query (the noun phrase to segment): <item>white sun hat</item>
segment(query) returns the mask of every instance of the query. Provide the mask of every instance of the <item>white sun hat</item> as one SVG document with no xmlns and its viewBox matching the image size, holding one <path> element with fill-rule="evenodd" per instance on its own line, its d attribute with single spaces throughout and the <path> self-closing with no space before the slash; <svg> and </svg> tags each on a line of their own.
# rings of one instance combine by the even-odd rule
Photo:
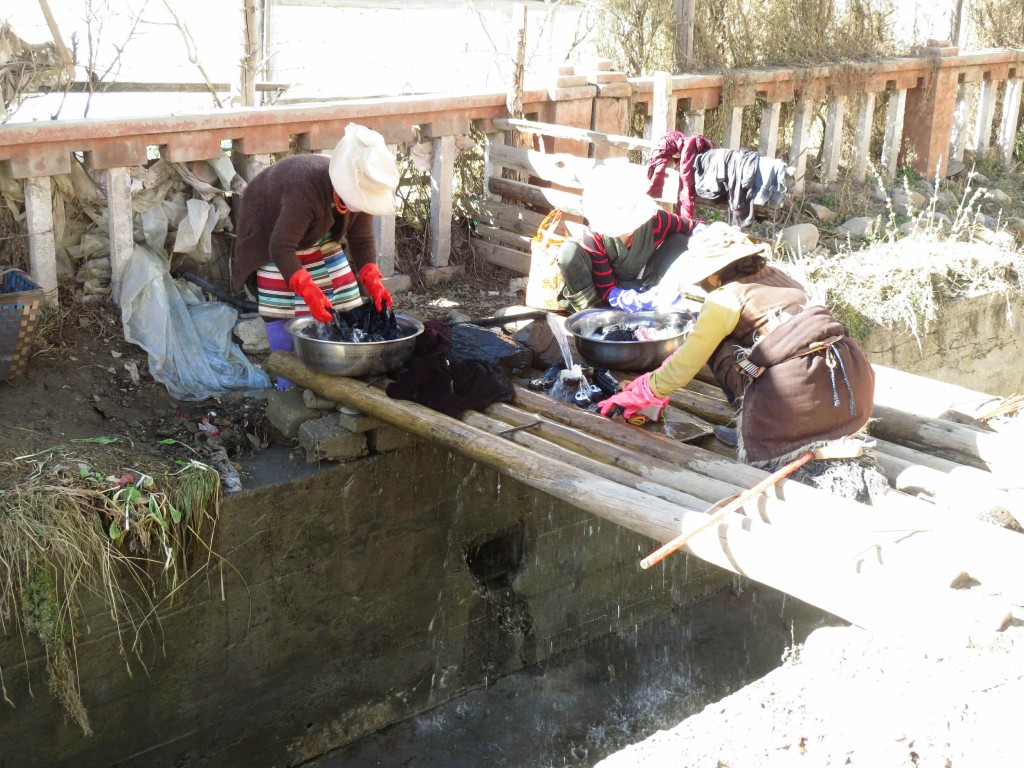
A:
<svg viewBox="0 0 1024 768">
<path fill-rule="evenodd" d="M 598 234 L 616 237 L 632 233 L 654 216 L 658 208 L 657 202 L 646 193 L 646 179 L 641 168 L 632 164 L 599 165 L 587 175 L 582 196 L 583 211 L 591 230 Z"/>
<path fill-rule="evenodd" d="M 344 136 L 337 144 L 332 154 L 329 169 L 330 178 L 333 186 L 344 203 L 353 209 L 373 215 L 389 215 L 395 213 L 394 193 L 399 181 L 400 175 L 393 157 L 380 133 L 361 125 L 351 123 L 346 127 Z"/>
</svg>

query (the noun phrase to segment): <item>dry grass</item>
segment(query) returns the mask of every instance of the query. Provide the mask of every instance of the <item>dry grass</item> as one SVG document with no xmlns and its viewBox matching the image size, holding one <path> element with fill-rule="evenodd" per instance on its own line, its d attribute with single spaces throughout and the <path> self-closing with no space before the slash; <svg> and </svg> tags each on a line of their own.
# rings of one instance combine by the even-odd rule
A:
<svg viewBox="0 0 1024 768">
<path fill-rule="evenodd" d="M 987 294 L 1018 294 L 1024 291 L 1024 254 L 998 245 L 998 234 L 980 222 L 986 190 L 967 183 L 954 185 L 960 197 L 958 206 L 945 217 L 937 214 L 937 188 L 923 209 L 898 216 L 890 197 L 877 219 L 877 232 L 857 248 L 849 241 L 834 255 L 809 255 L 787 262 L 784 267 L 805 285 L 811 298 L 832 308 L 838 318 L 847 324 L 854 336 L 863 340 L 873 325 L 906 328 L 919 341 L 935 319 L 939 305 L 952 299 Z M 911 233 L 905 236 L 897 225 L 909 222 Z M 909 191 L 909 181 L 904 179 L 904 188 Z"/>
<path fill-rule="evenodd" d="M 77 675 L 76 644 L 83 620 L 83 600 L 95 601 L 106 608 L 117 633 L 119 649 L 130 675 L 133 659 L 141 664 L 143 631 L 158 628 L 157 608 L 172 597 L 188 579 L 208 567 L 214 555 L 211 547 L 220 499 L 220 476 L 208 466 L 193 462 L 159 480 L 135 470 L 107 476 L 63 447 L 17 458 L 0 465 L 0 593 L 0 621 L 5 632 L 16 631 L 36 636 L 45 650 L 49 688 L 68 716 L 88 735 L 91 730 Z M 13 704 L 3 686 L 4 699 Z"/>
</svg>

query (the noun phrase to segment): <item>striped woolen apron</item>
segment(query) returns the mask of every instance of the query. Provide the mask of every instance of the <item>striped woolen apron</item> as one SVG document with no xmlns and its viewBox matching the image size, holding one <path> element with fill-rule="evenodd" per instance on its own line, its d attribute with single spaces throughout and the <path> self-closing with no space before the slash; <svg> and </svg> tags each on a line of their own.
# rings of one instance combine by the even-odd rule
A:
<svg viewBox="0 0 1024 768">
<path fill-rule="evenodd" d="M 357 282 L 343 251 L 337 241 L 325 240 L 315 247 L 295 252 L 301 264 L 309 272 L 315 284 L 322 289 L 337 311 L 347 311 L 359 306 L 363 303 Z M 265 319 L 279 320 L 309 314 L 305 301 L 288 287 L 279 269 L 272 262 L 260 268 L 257 273 L 257 288 L 258 312 Z"/>
</svg>

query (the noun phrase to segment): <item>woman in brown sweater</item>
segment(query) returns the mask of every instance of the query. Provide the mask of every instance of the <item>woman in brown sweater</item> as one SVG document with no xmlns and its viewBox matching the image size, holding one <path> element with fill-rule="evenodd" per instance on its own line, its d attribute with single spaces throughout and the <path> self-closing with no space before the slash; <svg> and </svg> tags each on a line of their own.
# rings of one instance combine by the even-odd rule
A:
<svg viewBox="0 0 1024 768">
<path fill-rule="evenodd" d="M 870 364 L 858 345 L 823 306 L 810 305 L 802 285 L 765 261 L 766 246 L 755 244 L 738 230 L 719 221 L 690 239 L 689 258 L 674 265 L 666 278 L 685 285 L 698 284 L 708 293 L 694 328 L 681 347 L 652 372 L 641 375 L 622 392 L 602 402 L 599 408 L 606 416 L 618 405 L 627 419 L 647 406 L 665 406 L 672 392 L 686 385 L 706 363 L 731 402 L 739 404 L 738 457 L 747 463 L 767 469 L 777 468 L 809 449 L 859 432 L 867 424 L 873 407 L 874 377 Z M 843 481 L 861 485 L 851 495 L 863 498 L 884 494 L 885 478 L 865 470 L 858 479 L 854 473 Z M 808 475 L 819 486 L 815 473 L 809 470 Z"/>
<path fill-rule="evenodd" d="M 346 311 L 364 303 L 351 264 L 355 266 L 363 288 L 379 309 L 392 305 L 392 297 L 384 286 L 376 261 L 377 252 L 372 217 L 394 213 L 394 193 L 400 175 L 381 135 L 363 126 L 350 124 L 331 155 L 313 154 L 288 156 L 257 174 L 242 195 L 233 263 L 233 279 L 237 290 L 256 272 L 259 313 L 266 321 L 271 350 L 291 349 L 291 338 L 282 326 L 287 319 L 308 313 L 321 322 L 331 322 L 331 310 Z"/>
</svg>

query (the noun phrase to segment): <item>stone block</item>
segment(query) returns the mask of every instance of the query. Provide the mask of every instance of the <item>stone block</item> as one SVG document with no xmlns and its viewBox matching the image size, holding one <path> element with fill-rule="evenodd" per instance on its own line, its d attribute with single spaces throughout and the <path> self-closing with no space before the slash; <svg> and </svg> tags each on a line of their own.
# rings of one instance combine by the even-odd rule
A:
<svg viewBox="0 0 1024 768">
<path fill-rule="evenodd" d="M 336 415 L 332 414 L 304 422 L 300 427 L 298 436 L 300 445 L 306 449 L 307 461 L 313 463 L 321 461 L 344 461 L 367 455 L 368 451 L 365 434 L 353 433 L 341 426 Z"/>
<path fill-rule="evenodd" d="M 376 418 L 363 413 L 350 406 L 342 405 L 338 405 L 338 415 L 340 425 L 351 432 L 358 433 L 366 432 L 386 426 L 385 423 Z"/>
<path fill-rule="evenodd" d="M 234 328 L 234 334 L 239 340 L 243 351 L 249 354 L 269 354 L 270 348 L 265 323 L 259 315 L 254 313 L 240 314 Z"/>
<path fill-rule="evenodd" d="M 338 404 L 335 401 L 319 396 L 314 391 L 306 389 L 302 392 L 303 402 L 308 408 L 321 411 L 334 411 Z"/>
<path fill-rule="evenodd" d="M 268 396 L 266 410 L 266 415 L 271 424 L 288 440 L 298 437 L 300 426 L 305 422 L 321 416 L 321 412 L 308 408 L 304 403 L 301 391 L 295 387 L 282 391 L 271 391 Z"/>
<path fill-rule="evenodd" d="M 417 438 L 410 433 L 397 427 L 389 426 L 383 426 L 366 433 L 367 443 L 370 451 L 377 453 L 382 453 L 412 446 L 417 442 Z"/>
</svg>

